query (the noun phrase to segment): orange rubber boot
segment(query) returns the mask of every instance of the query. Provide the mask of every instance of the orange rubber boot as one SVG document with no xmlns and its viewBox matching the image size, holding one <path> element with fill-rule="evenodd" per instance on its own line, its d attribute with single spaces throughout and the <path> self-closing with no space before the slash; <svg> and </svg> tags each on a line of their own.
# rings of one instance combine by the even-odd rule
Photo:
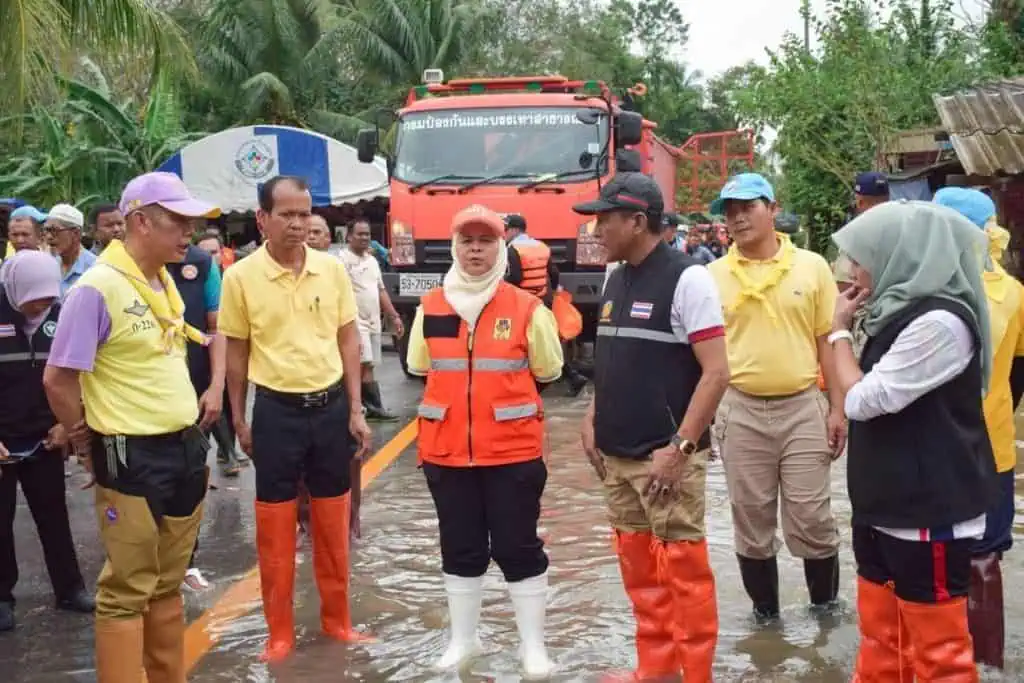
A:
<svg viewBox="0 0 1024 683">
<path fill-rule="evenodd" d="M 713 679 L 712 671 L 718 635 L 718 615 L 714 577 L 710 565 L 706 540 L 701 541 L 657 542 L 658 563 L 660 583 L 669 589 L 673 600 L 672 624 L 676 649 L 683 674 L 683 680 L 687 683 L 710 683 Z"/>
<path fill-rule="evenodd" d="M 878 584 L 858 576 L 857 606 L 860 641 L 852 683 L 913 683 L 914 679 L 910 657 L 911 643 L 899 612 L 898 599 L 890 587 Z"/>
<path fill-rule="evenodd" d="M 358 632 L 352 627 L 349 603 L 350 492 L 341 496 L 329 498 L 311 498 L 311 520 L 315 577 L 321 600 L 321 629 L 329 637 L 345 642 L 365 642 L 373 639 Z"/>
<path fill-rule="evenodd" d="M 284 659 L 293 651 L 295 645 L 293 602 L 294 593 L 297 515 L 297 501 L 293 500 L 280 503 L 270 503 L 257 501 L 255 505 L 260 579 L 263 608 L 269 632 L 269 639 L 260 660 L 274 662 Z"/>
<path fill-rule="evenodd" d="M 933 604 L 922 604 L 899 600 L 899 610 L 913 646 L 913 668 L 919 683 L 977 683 L 979 676 L 974 659 L 972 639 L 969 633 L 967 599 L 962 597 Z"/>
<path fill-rule="evenodd" d="M 635 672 L 606 674 L 602 679 L 603 683 L 647 682 L 678 681 L 680 667 L 671 628 L 673 621 L 673 602 L 671 592 L 658 582 L 657 561 L 654 544 L 654 538 L 650 532 L 639 533 L 615 530 L 616 549 L 624 586 L 632 604 L 636 622 L 636 643 L 638 666 Z"/>
</svg>

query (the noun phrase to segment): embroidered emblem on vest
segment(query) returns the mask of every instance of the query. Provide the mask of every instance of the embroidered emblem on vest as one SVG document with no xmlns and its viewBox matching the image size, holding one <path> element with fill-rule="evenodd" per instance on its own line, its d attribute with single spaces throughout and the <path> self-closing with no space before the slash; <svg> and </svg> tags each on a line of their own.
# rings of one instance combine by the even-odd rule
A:
<svg viewBox="0 0 1024 683">
<path fill-rule="evenodd" d="M 499 318 L 495 321 L 493 333 L 493 339 L 503 341 L 510 340 L 511 334 L 512 322 L 510 318 Z"/>
<path fill-rule="evenodd" d="M 148 305 L 144 304 L 137 299 L 135 299 L 132 304 L 132 305 L 123 309 L 125 313 L 139 317 L 144 316 L 149 309 Z"/>
<path fill-rule="evenodd" d="M 653 312 L 653 303 L 647 302 L 633 302 L 630 312 L 630 317 L 638 319 L 650 319 Z"/>
<path fill-rule="evenodd" d="M 48 321 L 43 324 L 41 329 L 45 336 L 50 338 L 54 337 L 57 327 L 56 322 L 52 321 Z"/>
<path fill-rule="evenodd" d="M 611 322 L 611 317 L 613 302 L 611 301 L 606 301 L 603 305 L 601 309 L 599 322 Z"/>
<path fill-rule="evenodd" d="M 182 277 L 186 280 L 194 280 L 198 275 L 198 270 L 196 266 L 192 264 L 187 264 L 182 267 L 181 271 Z"/>
</svg>

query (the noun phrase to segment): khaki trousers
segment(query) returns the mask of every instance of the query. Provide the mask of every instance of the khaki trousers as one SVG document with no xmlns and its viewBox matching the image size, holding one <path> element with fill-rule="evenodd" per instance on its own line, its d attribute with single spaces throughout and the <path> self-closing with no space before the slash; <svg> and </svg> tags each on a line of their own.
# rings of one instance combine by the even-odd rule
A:
<svg viewBox="0 0 1024 683">
<path fill-rule="evenodd" d="M 642 493 L 650 472 L 651 460 L 638 460 L 602 455 L 606 470 L 606 476 L 603 482 L 611 526 L 616 529 L 629 532 L 650 532 L 658 539 L 671 542 L 703 540 L 705 533 L 705 489 L 708 451 L 696 452 L 686 463 L 679 497 L 669 502 L 653 504 Z"/>
<path fill-rule="evenodd" d="M 837 554 L 839 541 L 837 526 L 830 507 L 832 462 L 827 433 L 828 401 L 816 386 L 793 396 L 767 399 L 748 395 L 730 387 L 719 404 L 712 432 L 724 465 L 731 504 L 737 555 L 755 559 L 768 559 L 775 556 L 781 546 L 776 534 L 781 493 L 782 532 L 787 546 L 794 556 L 805 559 L 823 559 Z"/>
</svg>

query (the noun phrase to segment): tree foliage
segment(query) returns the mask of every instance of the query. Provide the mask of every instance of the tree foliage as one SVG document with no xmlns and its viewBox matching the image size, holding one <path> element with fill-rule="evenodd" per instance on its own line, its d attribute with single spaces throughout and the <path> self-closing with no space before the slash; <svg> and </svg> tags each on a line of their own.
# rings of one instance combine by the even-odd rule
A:
<svg viewBox="0 0 1024 683">
<path fill-rule="evenodd" d="M 851 182 L 857 172 L 878 167 L 878 153 L 889 146 L 900 131 L 939 124 L 932 94 L 970 85 L 986 75 L 981 60 L 976 59 L 977 41 L 956 24 L 952 0 L 874 0 L 829 0 L 826 15 L 811 18 L 820 45 L 809 52 L 800 39 L 791 35 L 771 54 L 767 69 L 749 68 L 731 75 L 736 79 L 717 94 L 736 106 L 743 120 L 778 131 L 774 149 L 783 163 L 783 194 L 787 207 L 808 219 L 811 247 L 825 250 L 830 233 L 845 221 L 851 199 Z"/>
</svg>

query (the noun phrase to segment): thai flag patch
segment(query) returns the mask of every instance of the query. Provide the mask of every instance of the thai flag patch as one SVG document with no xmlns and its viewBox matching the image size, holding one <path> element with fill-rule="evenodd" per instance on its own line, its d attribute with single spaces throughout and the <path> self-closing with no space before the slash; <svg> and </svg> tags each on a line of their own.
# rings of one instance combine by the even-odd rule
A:
<svg viewBox="0 0 1024 683">
<path fill-rule="evenodd" d="M 13 337 L 16 335 L 16 327 L 12 324 L 4 324 L 0 326 L 0 338 L 4 338 Z"/>
<path fill-rule="evenodd" d="M 644 319 L 646 320 L 651 318 L 653 310 L 653 303 L 647 302 L 634 302 L 631 307 L 630 314 L 630 318 Z"/>
</svg>

